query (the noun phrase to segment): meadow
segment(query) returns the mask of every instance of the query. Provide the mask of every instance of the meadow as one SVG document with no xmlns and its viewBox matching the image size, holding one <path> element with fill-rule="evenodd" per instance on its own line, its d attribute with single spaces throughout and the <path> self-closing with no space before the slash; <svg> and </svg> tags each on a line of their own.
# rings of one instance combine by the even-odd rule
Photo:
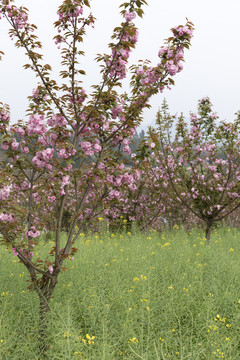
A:
<svg viewBox="0 0 240 360">
<path fill-rule="evenodd" d="M 77 245 L 79 249 L 74 261 L 66 261 L 68 270 L 61 274 L 51 304 L 49 331 L 50 344 L 49 359 L 116 360 L 120 359 L 131 360 L 141 359 L 146 360 L 185 359 L 191 360 L 232 359 L 240 360 L 240 243 L 240 230 L 225 228 L 215 229 L 212 234 L 211 243 L 206 247 L 203 233 L 195 229 L 189 234 L 176 226 L 171 232 L 160 233 L 152 231 L 147 234 L 133 233 L 112 234 L 107 232 L 96 234 L 81 234 Z M 27 286 L 28 275 L 23 265 L 18 263 L 12 253 L 0 247 L 1 280 L 0 285 L 0 360 L 37 360 L 37 341 L 38 299 L 35 293 L 29 293 Z M 52 244 L 48 243 L 38 251 L 47 253 Z"/>
</svg>

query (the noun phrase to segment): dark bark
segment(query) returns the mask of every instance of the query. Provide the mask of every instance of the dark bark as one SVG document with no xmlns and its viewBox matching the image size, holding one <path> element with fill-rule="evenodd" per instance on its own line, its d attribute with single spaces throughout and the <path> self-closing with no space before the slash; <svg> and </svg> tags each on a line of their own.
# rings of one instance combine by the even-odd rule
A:
<svg viewBox="0 0 240 360">
<path fill-rule="evenodd" d="M 206 231 L 205 232 L 206 244 L 208 245 L 210 242 L 211 232 L 213 224 L 214 223 L 207 223 Z"/>
<path fill-rule="evenodd" d="M 49 304 L 49 300 L 48 300 L 43 297 L 41 298 L 40 299 L 39 318 L 39 360 L 42 359 L 46 359 L 48 347 L 49 347 L 48 340 L 48 336 L 47 332 L 48 328 L 48 317 L 50 309 Z"/>
<path fill-rule="evenodd" d="M 50 279 L 43 279 L 43 281 L 45 280 L 45 282 L 39 290 L 38 293 L 40 302 L 39 305 L 39 330 L 38 334 L 39 348 L 39 360 L 47 359 L 47 354 L 49 347 L 48 328 L 50 308 L 49 303 L 51 297 L 57 282 L 57 275 L 56 278 L 50 280 Z"/>
</svg>

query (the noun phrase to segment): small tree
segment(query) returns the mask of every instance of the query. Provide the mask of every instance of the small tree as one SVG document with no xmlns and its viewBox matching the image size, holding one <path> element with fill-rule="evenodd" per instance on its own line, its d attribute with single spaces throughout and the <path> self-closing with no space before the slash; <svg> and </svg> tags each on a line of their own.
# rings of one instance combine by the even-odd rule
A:
<svg viewBox="0 0 240 360">
<path fill-rule="evenodd" d="M 146 4 L 146 0 L 131 0 L 121 5 L 124 20 L 120 26 L 115 28 L 112 38 L 113 42 L 109 44 L 110 54 L 98 55 L 97 61 L 101 63 L 102 82 L 98 85 L 94 85 L 92 94 L 87 95 L 81 84 L 81 76 L 86 73 L 79 66 L 79 58 L 84 54 L 79 47 L 83 40 L 87 27 L 95 22 L 92 14 L 85 15 L 89 6 L 88 0 L 64 0 L 58 11 L 58 19 L 54 25 L 58 32 L 54 39 L 61 52 L 63 70 L 59 73 L 64 82 L 59 85 L 51 77 L 51 65 L 43 63 L 43 54 L 36 52 L 43 47 L 35 34 L 36 26 L 28 22 L 28 10 L 24 7 L 16 7 L 13 0 L 0 0 L 0 12 L 11 26 L 10 37 L 16 40 L 15 46 L 24 49 L 30 62 L 24 66 L 31 69 L 41 82 L 29 97 L 28 120 L 18 122 L 9 127 L 10 113 L 8 106 L 2 104 L 0 110 L 2 145 L 7 161 L 2 165 L 3 175 L 0 186 L 0 198 L 2 211 L 0 215 L 0 231 L 7 246 L 12 248 L 13 252 L 29 271 L 31 282 L 29 288 L 36 291 L 40 300 L 39 334 L 40 338 L 40 351 L 44 355 L 47 349 L 47 315 L 49 311 L 49 301 L 57 284 L 60 271 L 64 270 L 63 264 L 66 259 L 72 258 L 77 250 L 74 245 L 83 228 L 101 214 L 103 198 L 110 195 L 110 188 L 117 184 L 120 192 L 127 178 L 122 175 L 126 172 L 123 164 L 118 162 L 120 151 L 130 153 L 129 142 L 140 122 L 143 109 L 149 106 L 148 102 L 152 95 L 156 94 L 173 83 L 171 76 L 182 70 L 184 49 L 189 47 L 193 29 L 191 23 L 171 29 L 173 34 L 159 52 L 160 63 L 156 66 L 151 66 L 148 61 L 131 67 L 132 75 L 129 94 L 118 94 L 117 90 L 121 85 L 121 80 L 126 77 L 128 58 L 137 41 L 138 33 L 133 21 L 137 14 L 140 18 L 143 13 L 142 6 Z M 34 251 L 40 243 L 40 231 L 48 226 L 49 214 L 54 224 L 55 232 L 54 245 L 46 259 L 37 258 Z M 64 221 L 64 215 L 68 214 L 67 235 L 65 243 L 61 237 Z"/>
<path fill-rule="evenodd" d="M 157 130 L 150 129 L 149 135 L 154 145 L 152 152 L 152 159 L 153 165 L 151 175 L 152 182 L 160 183 L 160 189 L 206 223 L 206 240 L 209 244 L 211 232 L 214 222 L 222 220 L 235 211 L 240 205 L 240 152 L 239 148 L 240 142 L 240 117 L 238 112 L 235 122 L 229 123 L 222 121 L 217 124 L 218 115 L 212 112 L 212 105 L 209 98 L 203 98 L 198 105 L 198 114 L 190 114 L 190 127 L 185 123 L 182 115 L 177 119 L 169 114 L 166 100 L 163 104 L 162 108 L 157 114 Z M 175 131 L 174 137 L 171 130 Z"/>
<path fill-rule="evenodd" d="M 182 223 L 187 214 L 185 208 L 183 211 L 181 204 L 173 198 L 169 197 L 158 182 L 153 181 L 151 174 L 153 174 L 153 164 L 150 157 L 152 152 L 151 145 L 154 144 L 144 140 L 139 145 L 136 153 L 132 153 L 132 163 L 127 173 L 123 175 L 126 181 L 125 186 L 122 186 L 120 193 L 116 185 L 104 201 L 106 205 L 104 212 L 110 224 L 115 224 L 118 228 L 126 227 L 131 228 L 131 224 L 134 222 L 138 229 L 142 231 L 156 226 L 159 227 L 167 224 L 171 227 L 172 223 L 176 224 L 176 221 Z"/>
</svg>

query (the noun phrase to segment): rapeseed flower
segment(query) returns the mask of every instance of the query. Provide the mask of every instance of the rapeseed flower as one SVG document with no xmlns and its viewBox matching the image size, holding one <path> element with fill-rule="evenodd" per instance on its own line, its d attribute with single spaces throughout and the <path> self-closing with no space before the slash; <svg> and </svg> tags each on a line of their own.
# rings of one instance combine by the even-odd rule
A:
<svg viewBox="0 0 240 360">
<path fill-rule="evenodd" d="M 130 341 L 127 342 L 132 343 L 130 342 L 134 343 L 138 343 L 140 341 L 135 337 L 132 338 L 128 340 Z"/>
</svg>

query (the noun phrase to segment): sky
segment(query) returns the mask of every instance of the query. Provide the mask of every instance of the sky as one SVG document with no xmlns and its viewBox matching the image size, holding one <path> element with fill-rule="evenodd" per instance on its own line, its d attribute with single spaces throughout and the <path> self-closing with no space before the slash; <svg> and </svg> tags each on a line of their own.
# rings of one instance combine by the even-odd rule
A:
<svg viewBox="0 0 240 360">
<path fill-rule="evenodd" d="M 154 125 L 156 113 L 165 97 L 172 114 L 183 114 L 189 118 L 189 112 L 196 112 L 198 100 L 208 95 L 213 105 L 213 110 L 219 114 L 220 119 L 233 121 L 234 115 L 240 108 L 240 73 L 238 67 L 240 63 L 240 29 L 239 24 L 240 2 L 236 0 L 203 0 L 199 1 L 187 0 L 173 0 L 169 1 L 155 0 L 148 0 L 148 6 L 143 8 L 145 13 L 143 19 L 137 19 L 136 24 L 139 30 L 139 40 L 136 48 L 131 55 L 129 65 L 134 64 L 140 59 L 149 59 L 155 67 L 158 61 L 158 50 L 164 44 L 164 40 L 171 35 L 170 29 L 175 26 L 185 24 L 187 18 L 194 23 L 195 29 L 191 49 L 186 51 L 184 67 L 182 72 L 174 76 L 175 84 L 171 90 L 166 90 L 161 94 L 155 95 L 150 102 L 152 107 L 144 112 L 144 120 L 141 126 L 145 131 L 149 125 Z M 31 95 L 32 89 L 36 87 L 38 81 L 33 73 L 29 70 L 24 70 L 22 66 L 28 62 L 23 50 L 15 48 L 8 35 L 8 24 L 4 18 L 0 22 L 0 50 L 4 51 L 5 55 L 0 63 L 0 102 L 10 104 L 12 122 L 25 118 L 25 111 L 27 107 L 27 96 Z M 96 54 L 108 52 L 107 44 L 109 43 L 113 28 L 121 22 L 122 18 L 119 14 L 119 5 L 124 1 L 118 0 L 91 0 L 91 10 L 96 19 L 95 28 L 89 28 L 83 47 L 86 55 L 81 60 L 82 68 L 86 70 L 87 75 L 82 79 L 88 93 L 91 89 L 91 85 L 99 83 L 101 76 L 99 72 L 99 66 L 94 60 Z M 61 0 L 15 0 L 15 5 L 23 5 L 30 10 L 29 20 L 38 26 L 37 34 L 43 45 L 44 60 L 52 66 L 55 79 L 57 79 L 60 61 L 60 53 L 57 49 L 52 38 L 57 33 L 52 25 L 57 19 L 57 8 L 61 4 Z M 129 90 L 125 79 L 124 84 L 124 90 Z"/>
</svg>

